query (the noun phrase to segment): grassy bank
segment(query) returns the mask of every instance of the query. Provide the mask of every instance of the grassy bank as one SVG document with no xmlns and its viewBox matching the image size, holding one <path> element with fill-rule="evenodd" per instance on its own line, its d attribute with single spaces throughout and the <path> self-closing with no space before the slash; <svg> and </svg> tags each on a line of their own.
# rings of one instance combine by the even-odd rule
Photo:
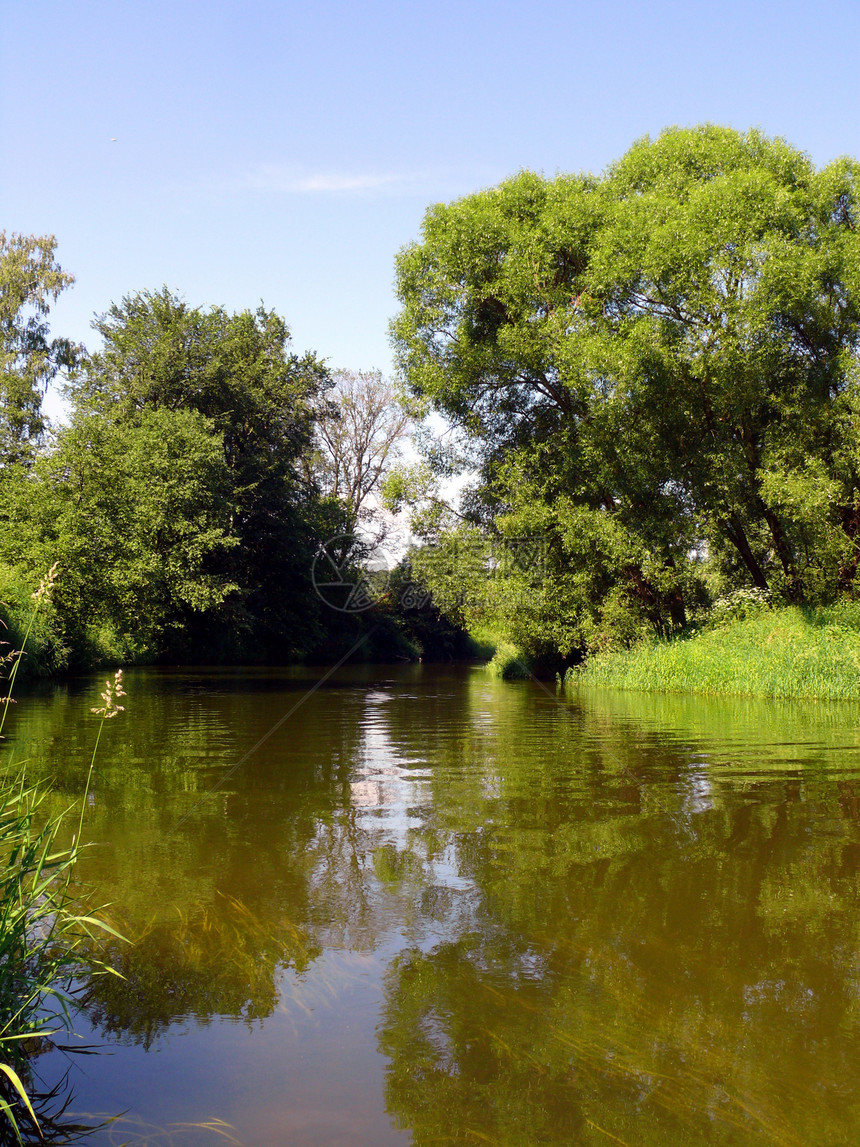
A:
<svg viewBox="0 0 860 1147">
<path fill-rule="evenodd" d="M 860 700 L 860 603 L 846 602 L 829 607 L 764 609 L 754 615 L 669 640 L 656 640 L 625 651 L 597 655 L 567 675 L 567 684 L 578 683 L 621 689 L 843 700 Z"/>
</svg>

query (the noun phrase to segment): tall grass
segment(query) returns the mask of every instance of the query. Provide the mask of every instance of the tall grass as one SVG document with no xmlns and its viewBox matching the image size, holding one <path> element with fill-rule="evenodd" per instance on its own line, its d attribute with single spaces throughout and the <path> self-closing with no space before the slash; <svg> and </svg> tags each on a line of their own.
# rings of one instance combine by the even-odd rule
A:
<svg viewBox="0 0 860 1147">
<path fill-rule="evenodd" d="M 667 640 L 655 640 L 629 650 L 594 656 L 567 675 L 566 682 L 626 689 L 811 699 L 860 700 L 860 602 L 843 602 L 829 607 L 762 608 L 750 616 L 725 621 L 713 627 Z"/>
<path fill-rule="evenodd" d="M 46 1038 L 72 1030 L 75 1001 L 74 984 L 84 965 L 89 973 L 110 971 L 104 964 L 81 953 L 85 943 L 94 939 L 97 931 L 114 931 L 83 909 L 80 898 L 72 891 L 71 878 L 78 855 L 78 841 L 68 849 L 57 848 L 56 841 L 66 816 L 49 817 L 40 828 L 36 827 L 46 790 L 27 784 L 22 775 L 0 777 L 0 1068 L 6 1085 L 0 1092 L 0 1111 L 18 1142 L 24 1142 L 23 1134 L 39 1130 L 38 1120 L 26 1091 L 32 1054 L 43 1047 Z"/>
<path fill-rule="evenodd" d="M 23 769 L 0 772 L 0 1141 L 31 1142 L 45 1137 L 29 1093 L 32 1055 L 60 1032 L 71 1032 L 76 997 L 75 984 L 83 969 L 92 975 L 112 970 L 83 950 L 102 931 L 123 938 L 85 909 L 82 895 L 75 891 L 71 880 L 79 856 L 83 811 L 103 724 L 122 710 L 117 699 L 124 694 L 121 671 L 102 693 L 103 706 L 93 710 L 100 718 L 75 836 L 69 848 L 58 848 L 57 840 L 73 810 L 46 819 L 41 810 L 46 793 L 44 787 L 28 783 Z M 34 595 L 32 614 L 18 655 L 4 658 L 11 669 L 0 711 L 0 742 L 12 700 L 11 694 L 26 644 L 56 578 L 55 565 Z M 61 1141 L 67 1141 L 68 1128 L 55 1126 Z"/>
</svg>

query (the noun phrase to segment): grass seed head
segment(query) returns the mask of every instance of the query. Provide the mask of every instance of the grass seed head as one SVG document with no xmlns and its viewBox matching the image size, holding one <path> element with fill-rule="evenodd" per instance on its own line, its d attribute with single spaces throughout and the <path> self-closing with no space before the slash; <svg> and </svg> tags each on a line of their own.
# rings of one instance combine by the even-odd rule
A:
<svg viewBox="0 0 860 1147">
<path fill-rule="evenodd" d="M 54 562 L 47 574 L 43 577 L 37 590 L 33 593 L 32 597 L 37 606 L 45 602 L 50 602 L 53 588 L 58 576 L 59 566 L 59 562 Z"/>
<path fill-rule="evenodd" d="M 103 706 L 91 708 L 91 712 L 100 716 L 104 719 L 111 719 L 126 708 L 118 703 L 118 699 L 127 695 L 123 687 L 123 672 L 121 668 L 116 673 L 112 682 L 109 678 L 106 682 L 106 689 L 100 695 L 104 703 Z"/>
</svg>

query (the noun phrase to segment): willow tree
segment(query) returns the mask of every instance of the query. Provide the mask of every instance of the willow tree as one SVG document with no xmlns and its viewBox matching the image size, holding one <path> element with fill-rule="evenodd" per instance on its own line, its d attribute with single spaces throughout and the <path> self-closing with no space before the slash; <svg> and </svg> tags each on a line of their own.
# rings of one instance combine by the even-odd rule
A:
<svg viewBox="0 0 860 1147">
<path fill-rule="evenodd" d="M 411 392 L 442 412 L 455 426 L 479 475 L 474 515 L 502 534 L 542 531 L 548 539 L 552 576 L 520 638 L 563 650 L 631 637 L 644 623 L 662 631 L 683 624 L 689 602 L 701 596 L 705 574 L 722 587 L 754 585 L 798 601 L 851 587 L 856 567 L 860 457 L 858 445 L 856 362 L 860 313 L 860 242 L 856 230 L 859 165 L 842 159 L 821 170 L 782 140 L 708 125 L 639 141 L 601 177 L 520 174 L 495 188 L 427 210 L 421 239 L 398 257 L 397 282 L 402 309 L 392 328 L 401 370 Z"/>
</svg>

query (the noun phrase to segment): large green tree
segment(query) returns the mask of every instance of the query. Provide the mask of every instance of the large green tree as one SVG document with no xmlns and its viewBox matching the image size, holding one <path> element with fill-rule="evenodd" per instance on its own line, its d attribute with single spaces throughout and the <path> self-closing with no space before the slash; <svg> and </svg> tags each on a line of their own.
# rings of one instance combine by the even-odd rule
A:
<svg viewBox="0 0 860 1147">
<path fill-rule="evenodd" d="M 55 652 L 42 658 L 46 665 L 61 663 L 70 649 L 73 660 L 180 658 L 290 659 L 317 645 L 326 630 L 309 577 L 317 539 L 338 532 L 344 513 L 335 501 L 322 497 L 311 476 L 315 419 L 327 408 L 328 373 L 318 358 L 292 354 L 288 328 L 278 315 L 263 308 L 238 313 L 192 307 L 166 290 L 129 296 L 94 322 L 102 344 L 92 355 L 81 355 L 66 390 L 71 401 L 71 419 L 24 464 L 6 467 L 0 515 L 0 593 L 8 600 L 3 614 L 12 622 L 28 601 L 27 586 L 57 560 L 62 570 L 54 601 Z"/>
<path fill-rule="evenodd" d="M 534 621 L 519 625 L 525 644 L 567 652 L 637 635 L 643 624 L 664 631 L 685 623 L 688 606 L 702 595 L 705 572 L 720 586 L 751 584 L 796 600 L 830 595 L 851 585 L 857 565 L 859 466 L 856 367 L 860 313 L 860 238 L 856 233 L 859 165 L 843 159 L 818 172 L 806 157 L 781 140 L 708 125 L 641 140 L 602 176 L 544 178 L 526 171 L 495 188 L 427 211 L 421 240 L 401 251 L 396 271 L 402 310 L 392 326 L 401 369 L 412 393 L 442 412 L 458 431 L 464 463 L 480 476 L 470 509 L 473 520 L 500 534 L 541 533 L 547 539 L 550 574 L 543 603 L 532 595 Z"/>
<path fill-rule="evenodd" d="M 310 353 L 300 357 L 290 350 L 290 331 L 278 314 L 263 308 L 231 314 L 221 307 L 194 308 L 165 289 L 126 297 L 94 322 L 103 346 L 84 361 L 70 388 L 77 409 L 120 426 L 136 426 L 148 411 L 189 411 L 209 420 L 218 438 L 229 477 L 231 509 L 229 531 L 236 544 L 223 550 L 211 570 L 235 587 L 220 609 L 185 619 L 185 653 L 195 653 L 195 642 L 210 650 L 217 646 L 224 655 L 287 658 L 307 648 L 319 636 L 308 573 L 318 532 L 326 530 L 329 511 L 305 476 L 315 421 L 330 382 L 323 363 Z"/>
<path fill-rule="evenodd" d="M 9 567 L 37 572 L 57 562 L 61 570 L 51 606 L 64 641 L 78 663 L 94 659 L 151 660 L 175 643 L 185 625 L 221 604 L 237 588 L 225 570 L 227 557 L 238 542 L 231 524 L 233 505 L 229 470 L 224 461 L 221 438 L 207 419 L 195 411 L 158 408 L 142 411 L 134 423 L 114 422 L 94 414 L 79 414 L 59 434 L 52 450 L 40 456 L 27 480 L 9 485 L 2 515 L 8 519 L 0 543 L 0 554 Z"/>
</svg>

